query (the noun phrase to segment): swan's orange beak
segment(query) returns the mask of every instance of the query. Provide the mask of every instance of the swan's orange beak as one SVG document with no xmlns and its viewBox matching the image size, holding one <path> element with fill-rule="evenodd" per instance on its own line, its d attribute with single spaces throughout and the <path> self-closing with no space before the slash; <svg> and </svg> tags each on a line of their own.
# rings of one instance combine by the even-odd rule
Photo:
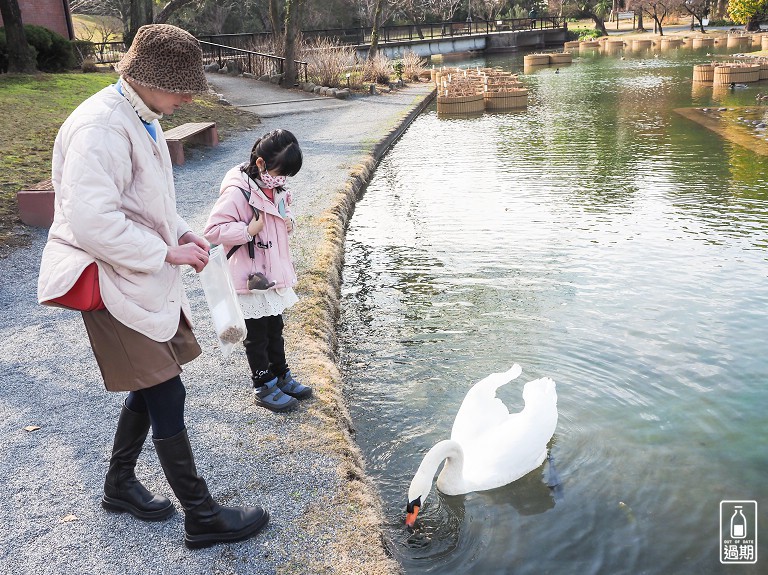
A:
<svg viewBox="0 0 768 575">
<path fill-rule="evenodd" d="M 406 511 L 406 518 L 405 523 L 407 527 L 412 528 L 414 525 L 421 506 L 421 498 L 419 495 L 415 500 L 411 501 L 407 504 Z"/>
<path fill-rule="evenodd" d="M 412 506 L 412 511 L 407 511 L 405 523 L 407 527 L 413 527 L 415 523 L 417 515 L 418 515 L 420 507 L 417 505 Z"/>
</svg>

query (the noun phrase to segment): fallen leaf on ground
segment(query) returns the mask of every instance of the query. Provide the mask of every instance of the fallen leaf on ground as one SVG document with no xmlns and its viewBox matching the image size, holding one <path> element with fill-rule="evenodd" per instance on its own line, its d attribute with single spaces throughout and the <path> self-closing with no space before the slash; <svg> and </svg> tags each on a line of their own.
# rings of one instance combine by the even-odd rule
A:
<svg viewBox="0 0 768 575">
<path fill-rule="evenodd" d="M 41 426 L 31 425 L 30 426 L 23 427 L 25 431 L 30 432 L 35 431 L 41 429 Z"/>
<path fill-rule="evenodd" d="M 77 521 L 78 517 L 77 516 L 73 514 L 69 514 L 62 518 L 61 517 L 61 522 L 68 522 Z"/>
</svg>

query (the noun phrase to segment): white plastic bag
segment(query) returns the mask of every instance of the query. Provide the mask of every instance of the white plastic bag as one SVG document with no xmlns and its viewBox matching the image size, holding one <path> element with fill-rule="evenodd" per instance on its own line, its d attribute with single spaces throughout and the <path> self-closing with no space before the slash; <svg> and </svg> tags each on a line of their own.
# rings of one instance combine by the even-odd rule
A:
<svg viewBox="0 0 768 575">
<path fill-rule="evenodd" d="M 223 246 L 219 245 L 211 248 L 209 255 L 209 262 L 199 275 L 216 332 L 221 345 L 221 350 L 224 357 L 228 357 L 235 345 L 243 341 L 246 336 L 246 327 L 244 317 L 231 279 Z"/>
</svg>

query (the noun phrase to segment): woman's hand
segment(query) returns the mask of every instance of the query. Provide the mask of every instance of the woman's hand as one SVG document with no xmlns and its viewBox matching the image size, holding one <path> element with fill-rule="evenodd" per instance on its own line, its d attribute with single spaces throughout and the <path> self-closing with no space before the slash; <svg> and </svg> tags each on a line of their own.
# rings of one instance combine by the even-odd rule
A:
<svg viewBox="0 0 768 575">
<path fill-rule="evenodd" d="M 287 232 L 290 233 L 293 231 L 294 224 L 292 218 L 284 218 L 284 220 L 286 224 Z"/>
<path fill-rule="evenodd" d="M 265 218 L 262 216 L 257 218 L 256 214 L 254 216 L 247 226 L 247 231 L 250 236 L 254 237 L 263 230 L 265 223 Z"/>
<path fill-rule="evenodd" d="M 203 247 L 194 241 L 190 241 L 178 246 L 168 246 L 165 261 L 173 265 L 189 265 L 195 269 L 198 273 L 204 269 L 208 262 L 209 258 L 208 249 Z M 202 240 L 207 246 L 207 242 L 201 238 L 197 238 Z"/>
<path fill-rule="evenodd" d="M 180 237 L 178 241 L 179 245 L 193 243 L 199 246 L 207 252 L 210 250 L 210 245 L 208 241 L 204 238 L 196 234 L 190 230 L 186 232 Z"/>
</svg>

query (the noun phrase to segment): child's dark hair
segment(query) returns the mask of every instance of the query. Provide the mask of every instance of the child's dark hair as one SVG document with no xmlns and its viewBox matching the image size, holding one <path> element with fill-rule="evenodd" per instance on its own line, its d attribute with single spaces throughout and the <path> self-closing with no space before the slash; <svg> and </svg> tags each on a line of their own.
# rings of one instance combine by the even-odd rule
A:
<svg viewBox="0 0 768 575">
<path fill-rule="evenodd" d="M 298 173 L 301 168 L 303 160 L 302 152 L 296 138 L 289 130 L 277 129 L 264 135 L 256 141 L 251 151 L 249 163 L 242 171 L 252 179 L 259 179 L 259 170 L 256 163 L 259 157 L 263 158 L 268 170 L 276 170 L 281 176 L 293 176 Z"/>
</svg>

